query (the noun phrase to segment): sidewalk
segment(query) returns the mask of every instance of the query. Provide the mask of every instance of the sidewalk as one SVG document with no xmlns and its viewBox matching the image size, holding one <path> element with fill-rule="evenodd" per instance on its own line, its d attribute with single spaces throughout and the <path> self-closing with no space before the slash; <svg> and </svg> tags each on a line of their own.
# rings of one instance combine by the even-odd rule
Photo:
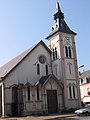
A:
<svg viewBox="0 0 90 120">
<path fill-rule="evenodd" d="M 77 116 L 74 114 L 69 114 L 61 115 L 57 114 L 59 115 L 54 115 L 40 116 L 34 116 L 20 117 L 14 117 L 4 118 L 0 118 L 0 120 L 51 120 L 54 119 L 52 120 L 56 119 L 55 120 L 59 118 L 72 117 Z"/>
</svg>

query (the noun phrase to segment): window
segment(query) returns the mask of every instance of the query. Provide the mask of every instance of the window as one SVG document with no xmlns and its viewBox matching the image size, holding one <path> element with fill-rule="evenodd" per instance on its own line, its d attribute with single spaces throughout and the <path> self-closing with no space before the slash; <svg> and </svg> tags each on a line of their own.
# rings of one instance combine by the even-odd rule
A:
<svg viewBox="0 0 90 120">
<path fill-rule="evenodd" d="M 41 99 L 39 97 L 39 86 L 37 86 L 37 100 Z"/>
<path fill-rule="evenodd" d="M 87 94 L 90 95 L 90 88 L 87 88 Z"/>
<path fill-rule="evenodd" d="M 72 97 L 71 86 L 69 86 L 69 94 L 71 100 Z"/>
<path fill-rule="evenodd" d="M 30 86 L 27 86 L 27 99 L 30 100 Z"/>
<path fill-rule="evenodd" d="M 37 64 L 37 72 L 38 76 L 40 73 L 40 66 L 41 65 Z"/>
<path fill-rule="evenodd" d="M 68 57 L 68 50 L 66 45 L 65 48 L 66 57 Z"/>
<path fill-rule="evenodd" d="M 90 77 L 86 77 L 86 83 L 90 83 Z"/>
<path fill-rule="evenodd" d="M 56 25 L 56 29 L 58 27 L 57 23 Z"/>
<path fill-rule="evenodd" d="M 55 48 L 57 47 L 53 48 L 53 60 L 56 60 L 57 58 L 57 48 Z"/>
<path fill-rule="evenodd" d="M 75 86 L 73 84 L 73 96 L 75 100 Z"/>
<path fill-rule="evenodd" d="M 43 64 L 46 62 L 46 57 L 44 55 L 40 55 L 39 57 L 39 61 L 42 65 Z"/>
<path fill-rule="evenodd" d="M 57 59 L 57 48 L 55 46 L 55 59 Z"/>
<path fill-rule="evenodd" d="M 56 18 L 55 23 L 57 23 L 57 19 Z"/>
<path fill-rule="evenodd" d="M 71 48 L 69 47 L 68 46 L 69 56 L 71 59 L 72 57 L 71 52 Z"/>
<path fill-rule="evenodd" d="M 81 77 L 81 85 L 83 83 L 83 79 Z"/>
<path fill-rule="evenodd" d="M 70 45 L 69 47 L 67 46 L 65 46 L 65 51 L 67 59 L 68 58 L 72 58 L 71 49 Z"/>
<path fill-rule="evenodd" d="M 53 50 L 53 60 L 55 60 L 55 56 L 54 49 Z"/>
<path fill-rule="evenodd" d="M 46 75 L 48 75 L 48 65 L 45 65 L 46 71 Z"/>
</svg>

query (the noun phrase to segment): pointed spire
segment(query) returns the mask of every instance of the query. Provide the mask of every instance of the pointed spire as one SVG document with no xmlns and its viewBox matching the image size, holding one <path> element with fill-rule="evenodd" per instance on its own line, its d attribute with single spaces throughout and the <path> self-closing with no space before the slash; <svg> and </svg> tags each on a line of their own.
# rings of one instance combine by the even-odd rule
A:
<svg viewBox="0 0 90 120">
<path fill-rule="evenodd" d="M 56 2 L 56 12 L 62 13 L 61 12 L 61 8 L 60 10 L 59 2 Z"/>
<path fill-rule="evenodd" d="M 56 11 L 54 15 L 54 20 L 58 18 L 59 18 L 62 19 L 60 18 L 64 19 L 64 15 L 61 11 L 59 4 L 59 2 L 56 2 Z"/>
</svg>

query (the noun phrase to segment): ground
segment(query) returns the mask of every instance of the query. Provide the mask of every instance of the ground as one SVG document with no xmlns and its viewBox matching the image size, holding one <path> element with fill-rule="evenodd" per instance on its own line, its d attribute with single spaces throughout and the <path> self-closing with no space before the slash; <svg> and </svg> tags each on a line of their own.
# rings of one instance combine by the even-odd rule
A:
<svg viewBox="0 0 90 120">
<path fill-rule="evenodd" d="M 21 117 L 17 117 L 5 118 L 1 118 L 0 120 L 59 120 L 59 118 L 70 117 L 72 117 L 76 115 L 74 114 L 69 114 L 67 115 L 55 115 L 41 116 L 33 116 Z"/>
</svg>

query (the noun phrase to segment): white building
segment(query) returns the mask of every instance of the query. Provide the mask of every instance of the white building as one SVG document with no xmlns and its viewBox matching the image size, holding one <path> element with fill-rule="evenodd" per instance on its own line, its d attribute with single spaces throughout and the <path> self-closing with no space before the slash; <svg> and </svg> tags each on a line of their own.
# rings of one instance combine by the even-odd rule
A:
<svg viewBox="0 0 90 120">
<path fill-rule="evenodd" d="M 19 115 L 28 115 L 38 113 L 53 113 L 62 111 L 64 109 L 76 108 L 80 107 L 80 96 L 79 85 L 78 76 L 77 61 L 76 52 L 75 41 L 75 37 L 76 33 L 71 30 L 66 23 L 64 19 L 64 16 L 60 9 L 59 3 L 57 1 L 56 7 L 56 11 L 54 15 L 54 25 L 52 28 L 52 32 L 48 35 L 46 39 L 48 39 L 48 48 L 43 41 L 41 41 L 18 56 L 0 68 L 0 99 L 0 114 L 1 116 L 10 115 L 14 116 Z"/>
<path fill-rule="evenodd" d="M 90 70 L 86 70 L 88 71 L 83 71 L 80 76 L 80 87 L 81 97 L 82 105 L 89 104 L 90 104 Z"/>
</svg>

